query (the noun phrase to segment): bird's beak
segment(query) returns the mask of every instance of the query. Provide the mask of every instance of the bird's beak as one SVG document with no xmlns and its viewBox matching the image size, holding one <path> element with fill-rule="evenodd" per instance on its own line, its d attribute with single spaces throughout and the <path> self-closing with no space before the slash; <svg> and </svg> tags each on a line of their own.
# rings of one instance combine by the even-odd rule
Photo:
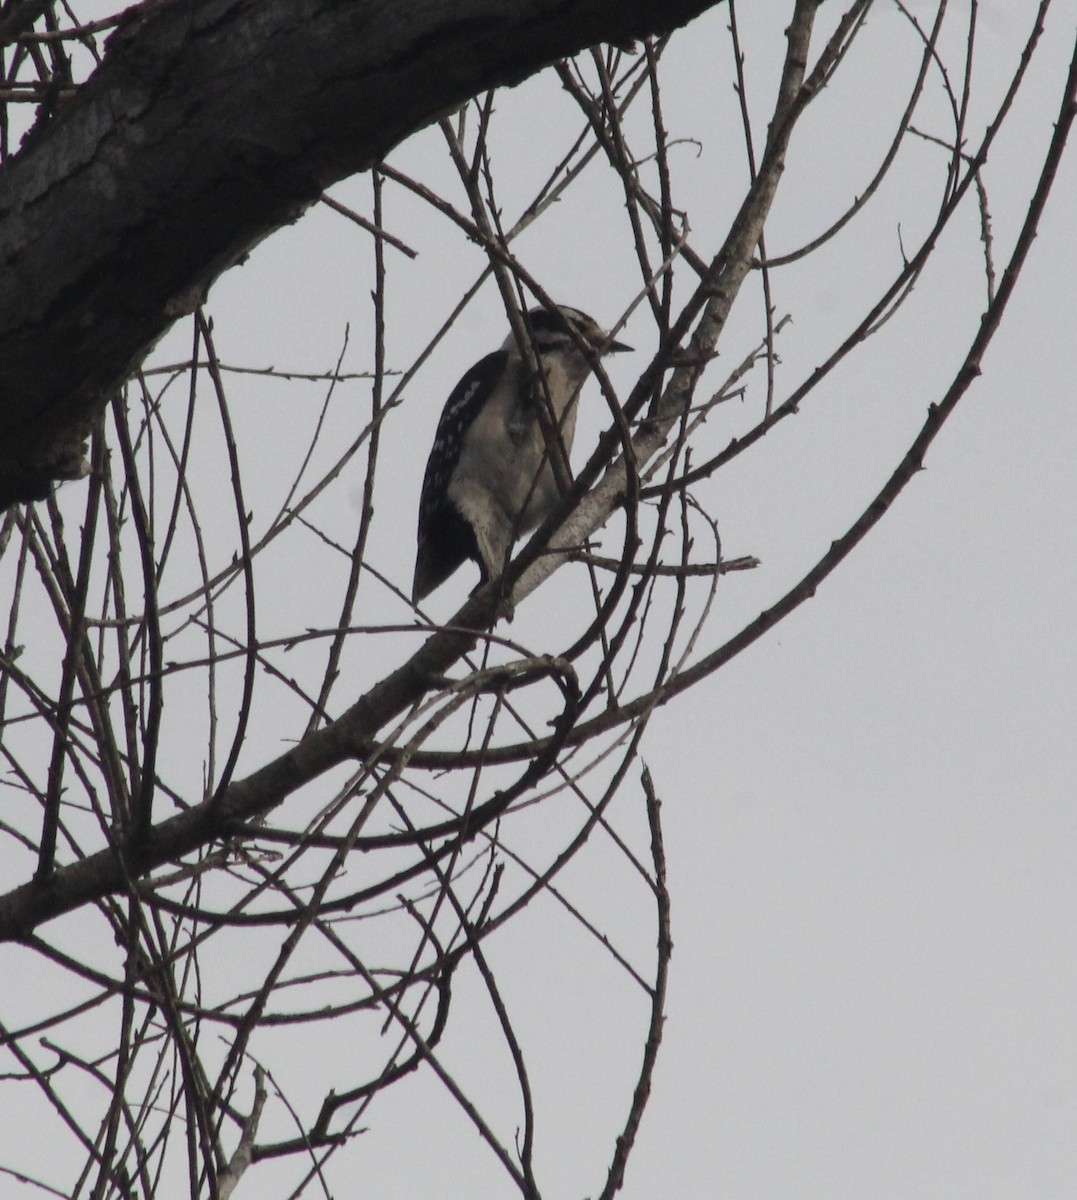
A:
<svg viewBox="0 0 1077 1200">
<path fill-rule="evenodd" d="M 603 355 L 611 353 L 615 353 L 632 351 L 634 348 L 624 343 L 617 341 L 609 341 L 602 350 Z"/>
</svg>

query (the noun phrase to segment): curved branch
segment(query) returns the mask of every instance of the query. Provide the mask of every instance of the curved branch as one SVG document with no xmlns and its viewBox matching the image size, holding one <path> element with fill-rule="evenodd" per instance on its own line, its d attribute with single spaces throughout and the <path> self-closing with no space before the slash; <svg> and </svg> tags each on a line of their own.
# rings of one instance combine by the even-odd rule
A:
<svg viewBox="0 0 1077 1200">
<path fill-rule="evenodd" d="M 333 182 L 374 165 L 401 140 L 484 89 L 518 83 L 538 69 L 599 41 L 619 42 L 670 31 L 719 0 L 498 0 L 399 0 L 391 5 L 370 0 L 160 0 L 132 9 L 109 40 L 106 59 L 81 89 L 0 168 L 0 507 L 46 495 L 55 481 L 84 475 L 84 424 L 179 316 L 195 309 L 213 280 L 272 231 L 295 220 Z"/>
</svg>

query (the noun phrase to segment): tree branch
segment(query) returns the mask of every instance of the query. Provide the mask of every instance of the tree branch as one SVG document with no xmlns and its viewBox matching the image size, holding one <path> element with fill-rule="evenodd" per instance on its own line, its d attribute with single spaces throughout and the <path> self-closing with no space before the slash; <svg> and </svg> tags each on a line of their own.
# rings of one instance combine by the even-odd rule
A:
<svg viewBox="0 0 1077 1200">
<path fill-rule="evenodd" d="M 84 475 L 85 424 L 177 318 L 198 306 L 212 281 L 272 231 L 293 221 L 335 181 L 376 164 L 400 141 L 485 88 L 518 83 L 542 67 L 599 41 L 621 42 L 668 31 L 695 17 L 718 0 L 503 0 L 399 0 L 391 5 L 374 0 L 158 0 L 133 9 L 109 40 L 106 59 L 81 89 L 0 168 L 0 507 L 46 495 L 56 481 Z"/>
</svg>

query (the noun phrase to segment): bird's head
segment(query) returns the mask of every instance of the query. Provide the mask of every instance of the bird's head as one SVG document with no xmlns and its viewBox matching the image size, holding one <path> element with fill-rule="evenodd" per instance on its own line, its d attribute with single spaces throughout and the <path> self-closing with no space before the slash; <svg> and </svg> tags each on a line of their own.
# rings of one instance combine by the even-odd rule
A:
<svg viewBox="0 0 1077 1200">
<path fill-rule="evenodd" d="M 530 309 L 526 314 L 525 323 L 533 336 L 535 348 L 540 353 L 563 351 L 586 357 L 581 353 L 580 340 L 600 355 L 628 351 L 633 348 L 614 339 L 588 314 L 569 306 L 559 306 L 554 310 L 538 307 Z M 511 332 L 502 347 L 510 352 L 518 351 L 515 334 Z"/>
</svg>

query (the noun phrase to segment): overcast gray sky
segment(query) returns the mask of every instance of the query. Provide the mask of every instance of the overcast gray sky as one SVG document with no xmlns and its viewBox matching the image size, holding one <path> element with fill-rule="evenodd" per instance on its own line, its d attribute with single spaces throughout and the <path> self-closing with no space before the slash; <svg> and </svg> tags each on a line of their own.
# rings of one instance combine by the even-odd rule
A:
<svg viewBox="0 0 1077 1200">
<path fill-rule="evenodd" d="M 665 1034 L 651 1101 L 622 1194 L 629 1199 L 711 1196 L 743 1200 L 1068 1200 L 1077 1194 L 1077 545 L 1077 406 L 1074 393 L 1077 155 L 1071 148 L 1010 310 L 976 382 L 897 505 L 810 602 L 705 684 L 656 713 L 642 748 L 663 804 L 675 947 Z M 711 650 L 789 587 L 848 526 L 885 479 L 957 369 L 980 312 L 973 209 L 894 322 L 758 449 L 702 487 L 729 556 L 758 555 L 761 567 L 725 577 L 699 652 Z M 492 940 L 488 950 L 527 1048 L 540 1107 L 539 1181 L 550 1200 L 597 1193 L 631 1096 L 647 1014 L 638 989 L 554 905 L 539 903 Z M 321 371 L 332 365 L 350 322 L 349 369 L 361 370 L 369 340 L 370 253 L 322 207 L 272 238 L 214 288 L 209 304 L 226 361 Z M 863 188 L 908 93 L 915 47 L 892 5 L 881 0 L 851 59 L 797 141 L 767 235 L 772 255 L 813 237 Z M 775 309 L 794 318 L 780 338 L 779 400 L 846 334 L 925 228 L 908 191 L 940 178 L 938 149 L 911 141 L 875 204 L 824 254 L 775 274 Z M 336 1161 L 338 1197 L 491 1199 L 512 1194 L 511 1184 L 440 1085 L 421 1072 L 372 1107 L 368 1134 Z M 711 246 L 742 196 L 746 175 L 724 11 L 718 9 L 675 39 L 665 59 L 667 128 L 683 141 L 673 159 L 675 186 L 701 246 Z M 488 286 L 408 390 L 407 420 L 387 423 L 382 454 L 397 464 L 377 498 L 370 558 L 403 587 L 411 580 L 415 510 L 425 456 L 442 403 L 463 369 L 506 336 L 498 295 Z M 636 287 L 611 183 L 597 166 L 517 248 L 550 293 L 607 321 L 621 312 Z M 391 262 L 389 364 L 406 367 L 481 268 L 482 255 L 398 191 L 386 190 L 386 226 L 420 250 L 416 262 Z M 986 171 L 1001 267 L 1024 214 L 1029 174 L 1049 140 L 1077 25 L 1077 0 L 1056 0 L 1028 88 Z M 510 217 L 579 126 L 548 73 L 498 100 L 497 160 Z M 646 969 L 653 944 L 652 914 L 615 854 L 597 844 L 563 878 L 565 892 Z M 504 1095 L 503 1132 L 513 1130 L 512 1071 L 475 981 L 462 970 L 443 1057 L 495 1115 Z M 1036 6 L 1028 0 L 982 4 L 970 136 L 974 141 L 1004 86 Z M 272 505 L 292 395 L 237 380 L 232 399 L 243 453 L 270 466 L 248 499 L 256 513 Z M 752 111 L 763 126 L 790 4 L 741 12 Z M 322 591 L 314 559 L 294 563 L 262 630 L 313 625 Z M 448 178 L 440 136 L 428 130 L 390 160 L 430 181 Z M 281 1070 L 300 1094 L 311 1057 L 346 1053 L 339 1030 L 315 1031 Z M 611 820 L 633 845 L 646 848 L 642 801 L 634 781 L 614 805 Z M 513 634 L 558 630 L 554 589 L 524 602 Z M 759 417 L 758 380 L 741 405 L 716 418 L 715 446 Z M 326 502 L 325 524 L 353 528 L 359 489 L 345 480 Z M 757 336 L 759 302 L 721 347 L 730 368 Z M 538 859 L 548 833 L 540 806 L 512 828 Z M 598 403 L 581 415 L 576 462 L 590 450 L 603 416 Z M 367 672 L 400 662 L 399 645 L 364 647 Z M 473 581 L 459 577 L 430 608 L 448 615 Z M 333 193 L 366 210 L 370 183 L 360 178 Z M 156 362 L 187 353 L 186 327 L 159 347 Z M 638 319 L 624 334 L 646 361 L 649 329 Z M 254 767 L 280 748 L 252 738 L 244 763 Z M 635 364 L 621 355 L 610 374 L 627 392 Z M 928 127 L 941 97 L 933 82 L 922 107 Z M 236 1195 L 260 1194 L 255 1170 Z M 926 22 L 935 5 L 909 5 Z"/>
</svg>

